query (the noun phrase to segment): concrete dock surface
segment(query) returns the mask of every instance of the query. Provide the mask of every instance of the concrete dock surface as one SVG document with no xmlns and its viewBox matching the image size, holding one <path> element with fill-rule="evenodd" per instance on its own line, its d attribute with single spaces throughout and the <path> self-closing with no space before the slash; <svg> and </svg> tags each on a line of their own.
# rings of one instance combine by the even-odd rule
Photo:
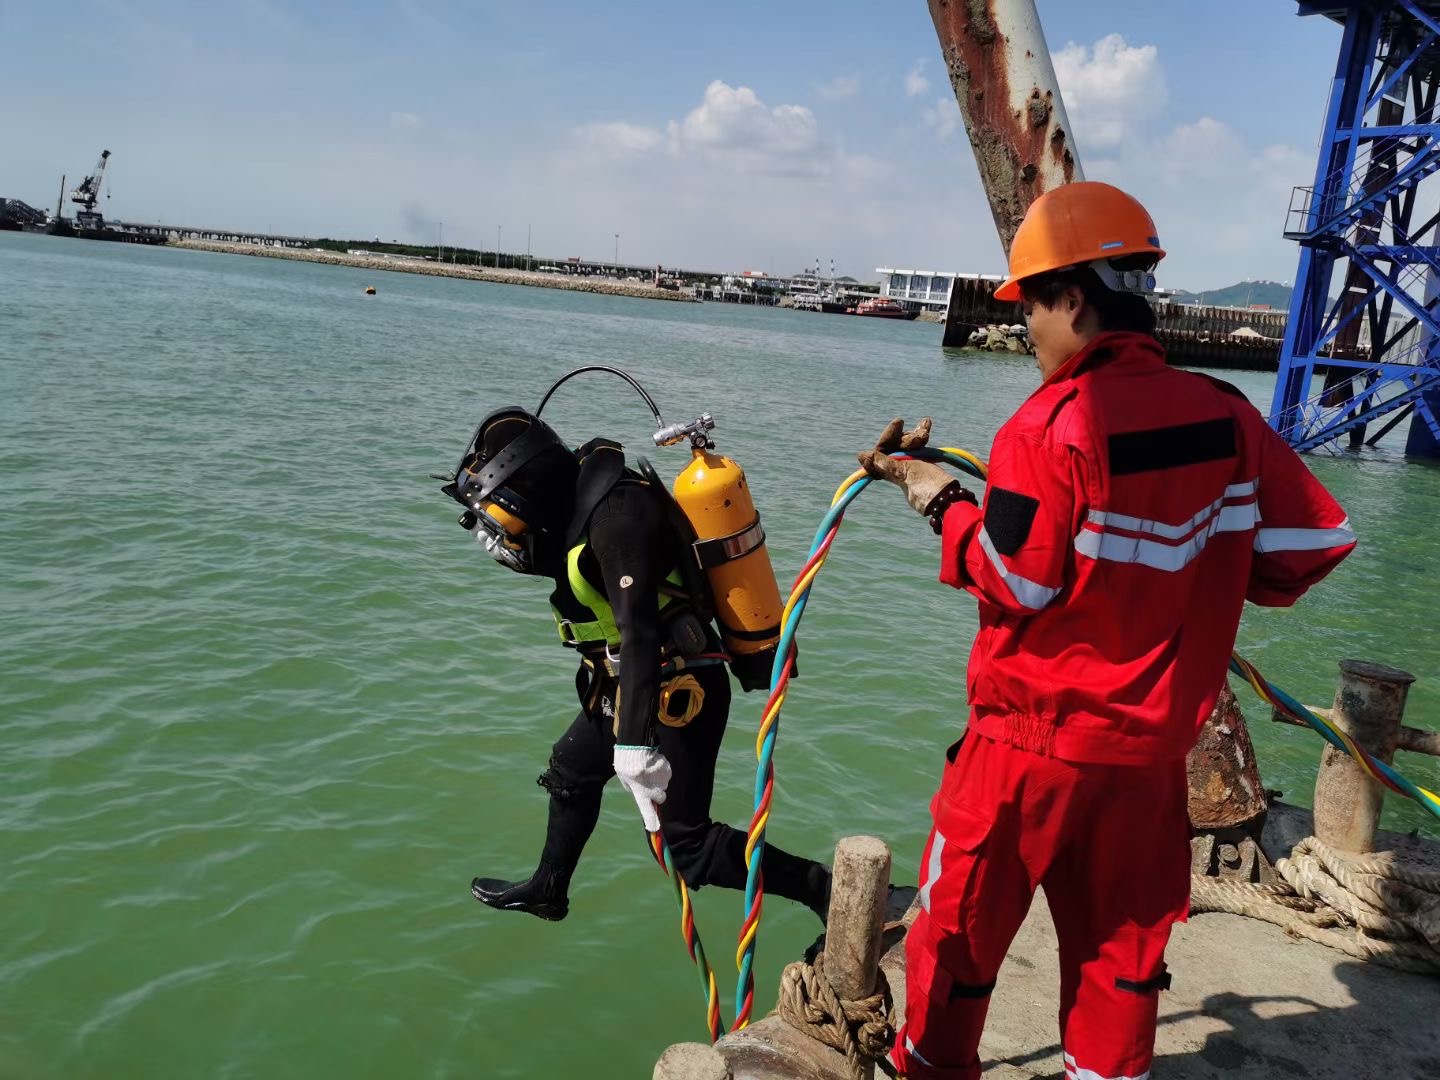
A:
<svg viewBox="0 0 1440 1080">
<path fill-rule="evenodd" d="M 1337 1080 L 1440 1078 L 1440 978 L 1409 974 L 1352 959 L 1318 944 L 1294 940 L 1270 923 L 1226 914 L 1201 914 L 1176 927 L 1166 959 L 1173 978 L 1172 989 L 1162 994 L 1153 1075 L 1156 1080 L 1270 1080 L 1289 1077 Z M 1043 895 L 1038 895 L 999 976 L 981 1048 L 987 1076 L 1002 1080 L 1065 1077 L 1058 1038 L 1058 945 Z M 903 1015 L 903 944 L 890 948 L 882 962 L 897 1002 L 897 1015 Z"/>
</svg>

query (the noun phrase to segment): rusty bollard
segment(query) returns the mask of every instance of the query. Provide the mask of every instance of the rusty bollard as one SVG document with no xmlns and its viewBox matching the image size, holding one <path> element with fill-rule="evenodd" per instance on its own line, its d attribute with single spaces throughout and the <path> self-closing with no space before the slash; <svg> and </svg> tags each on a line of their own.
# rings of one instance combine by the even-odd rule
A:
<svg viewBox="0 0 1440 1080">
<path fill-rule="evenodd" d="M 1228 684 L 1223 687 L 1216 703 L 1187 759 L 1188 809 L 1192 832 L 1192 872 L 1250 882 L 1270 880 L 1274 874 L 1258 844 L 1267 812 L 1267 802 L 1246 720 Z"/>
<path fill-rule="evenodd" d="M 1374 756 L 1388 763 L 1393 762 L 1409 687 L 1414 681 L 1414 675 L 1382 665 L 1345 659 L 1339 665 L 1341 674 L 1331 715 L 1334 724 Z M 1319 839 L 1340 850 L 1364 854 L 1373 850 L 1384 799 L 1384 789 L 1345 753 L 1327 744 L 1324 749 L 1316 784 L 1314 804 L 1315 834 Z"/>
</svg>

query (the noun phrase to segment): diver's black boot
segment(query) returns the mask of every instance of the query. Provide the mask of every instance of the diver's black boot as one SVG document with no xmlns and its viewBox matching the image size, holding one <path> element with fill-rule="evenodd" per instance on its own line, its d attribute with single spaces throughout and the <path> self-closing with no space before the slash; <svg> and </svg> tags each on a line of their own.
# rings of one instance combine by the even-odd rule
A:
<svg viewBox="0 0 1440 1080">
<path fill-rule="evenodd" d="M 824 922 L 827 918 L 831 887 L 831 872 L 821 864 L 795 856 L 783 850 L 767 844 L 762 859 L 765 892 L 799 902 L 808 907 Z"/>
<path fill-rule="evenodd" d="M 562 921 L 568 913 L 568 886 L 572 871 L 555 867 L 542 858 L 536 870 L 528 880 L 516 882 L 490 878 L 475 878 L 472 882 L 472 895 L 479 901 L 495 909 L 523 911 L 549 921 Z"/>
</svg>

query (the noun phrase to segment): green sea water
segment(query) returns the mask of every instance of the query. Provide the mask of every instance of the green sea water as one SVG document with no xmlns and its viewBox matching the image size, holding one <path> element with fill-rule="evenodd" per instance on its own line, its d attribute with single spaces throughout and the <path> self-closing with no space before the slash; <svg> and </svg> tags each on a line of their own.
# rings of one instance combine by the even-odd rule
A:
<svg viewBox="0 0 1440 1080">
<path fill-rule="evenodd" d="M 468 895 L 471 876 L 528 873 L 541 843 L 545 800 L 534 779 L 575 710 L 570 657 L 555 644 L 542 584 L 506 573 L 477 551 L 427 473 L 450 469 L 478 417 L 501 403 L 533 406 L 554 377 L 581 363 L 622 364 L 647 384 L 670 421 L 713 411 L 719 445 L 746 465 L 781 579 L 794 576 L 836 484 L 890 416 L 935 416 L 937 440 L 986 452 L 996 429 L 1038 381 L 1028 358 L 942 352 L 938 327 L 727 306 L 662 303 L 240 257 L 0 234 L 0 1077 L 645 1077 L 666 1044 L 704 1037 L 701 990 L 678 937 L 673 897 L 645 850 L 632 803 L 615 789 L 575 880 L 570 918 L 559 925 L 481 908 Z M 974 602 L 935 583 L 935 538 L 891 489 L 873 489 L 851 511 L 804 619 L 802 672 L 783 713 L 772 840 L 825 859 L 841 835 L 877 833 L 894 847 L 897 880 L 913 880 L 943 749 L 959 731 Z M 1435 570 L 1440 554 L 1440 470 L 1381 452 L 1309 460 L 1347 508 L 1363 541 L 1355 554 L 1293 611 L 1247 611 L 1240 648 L 1274 680 L 1308 702 L 1329 703 L 1341 657 L 1380 660 L 1415 672 L 1410 722 L 1440 727 Z M 594 378 L 567 385 L 546 413 L 575 442 L 602 433 L 645 448 L 650 424 L 642 402 L 618 380 Z M 1307 804 L 1321 745 L 1316 735 L 1274 726 L 1244 689 L 1265 783 Z M 716 786 L 715 814 L 741 826 L 749 816 L 758 695 L 737 700 Z M 757 968 L 760 1001 L 773 1002 L 778 971 L 816 935 L 814 917 L 777 899 L 766 907 Z M 739 893 L 705 889 L 697 914 L 731 1015 Z M 1386 824 L 1437 833 L 1420 811 L 1392 801 Z M 1401 764 L 1418 782 L 1440 787 L 1437 763 L 1406 756 Z M 1241 374 L 1232 378 L 1263 406 L 1271 378 Z M 678 472 L 686 453 L 646 449 L 663 473 Z"/>
</svg>

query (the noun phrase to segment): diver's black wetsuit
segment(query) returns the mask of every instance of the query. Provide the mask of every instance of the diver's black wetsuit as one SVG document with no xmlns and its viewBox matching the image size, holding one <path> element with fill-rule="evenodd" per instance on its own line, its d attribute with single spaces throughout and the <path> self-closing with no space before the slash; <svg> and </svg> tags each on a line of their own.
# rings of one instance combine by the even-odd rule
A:
<svg viewBox="0 0 1440 1080">
<path fill-rule="evenodd" d="M 731 698 L 728 672 L 723 664 L 687 669 L 704 698 L 697 713 L 681 726 L 658 718 L 660 695 L 668 677 L 661 674 L 660 653 L 669 636 L 659 610 L 658 591 L 680 556 L 679 542 L 658 498 L 642 484 L 627 480 L 615 486 L 598 504 L 588 525 L 588 547 L 580 561 L 587 580 L 602 584 L 621 634 L 617 678 L 603 661 L 582 666 L 576 678 L 582 710 L 554 747 L 549 766 L 538 780 L 552 795 L 543 861 L 567 882 L 598 820 L 603 788 L 613 774 L 612 757 L 615 745 L 657 746 L 674 770 L 665 802 L 659 807 L 663 833 L 680 872 L 691 889 L 708 884 L 741 889 L 746 882 L 745 834 L 709 817 L 716 761 L 725 730 Z M 762 866 L 767 891 L 804 903 L 823 916 L 830 879 L 826 868 L 766 844 Z M 673 695 L 666 712 L 675 719 L 687 712 L 686 691 Z M 556 591 L 567 590 L 562 569 Z"/>
</svg>

